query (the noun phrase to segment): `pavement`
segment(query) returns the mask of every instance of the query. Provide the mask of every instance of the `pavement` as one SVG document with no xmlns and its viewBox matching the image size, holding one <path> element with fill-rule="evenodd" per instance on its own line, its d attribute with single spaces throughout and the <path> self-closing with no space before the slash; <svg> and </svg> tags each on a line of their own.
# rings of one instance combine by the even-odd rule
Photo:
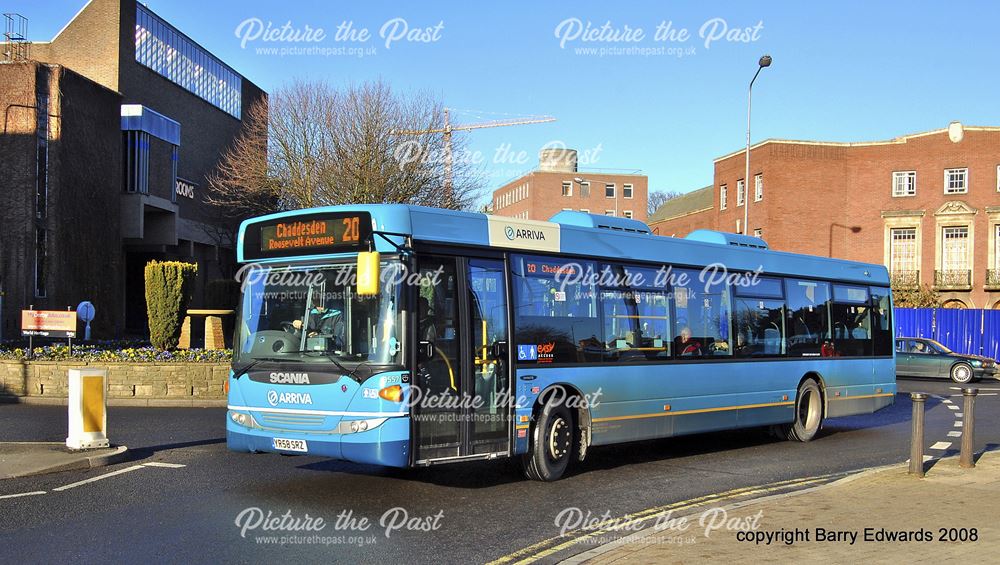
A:
<svg viewBox="0 0 1000 565">
<path fill-rule="evenodd" d="M 906 465 L 867 471 L 819 487 L 742 502 L 726 507 L 709 507 L 688 515 L 662 515 L 654 525 L 563 561 L 570 564 L 686 563 L 707 559 L 719 563 L 752 562 L 760 560 L 786 562 L 818 560 L 831 563 L 885 562 L 889 563 L 992 562 L 1000 552 L 1000 528 L 994 518 L 1000 499 L 1000 452 L 988 452 L 980 457 L 974 469 L 960 469 L 958 456 L 932 462 L 923 480 L 909 474 Z"/>
<path fill-rule="evenodd" d="M 0 442 L 0 480 L 51 473 L 100 467 L 123 462 L 127 456 L 127 446 L 115 446 L 101 449 L 71 450 L 64 443 L 54 442 Z"/>
</svg>

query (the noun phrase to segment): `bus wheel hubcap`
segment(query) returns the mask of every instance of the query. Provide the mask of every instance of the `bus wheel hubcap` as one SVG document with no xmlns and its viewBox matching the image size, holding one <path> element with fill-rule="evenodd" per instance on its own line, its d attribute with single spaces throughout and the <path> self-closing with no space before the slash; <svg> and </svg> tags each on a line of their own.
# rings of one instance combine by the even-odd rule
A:
<svg viewBox="0 0 1000 565">
<path fill-rule="evenodd" d="M 561 460 L 569 451 L 570 438 L 569 427 L 564 419 L 560 418 L 556 418 L 551 425 L 548 436 L 548 445 L 549 455 L 552 460 L 557 461 Z"/>
</svg>

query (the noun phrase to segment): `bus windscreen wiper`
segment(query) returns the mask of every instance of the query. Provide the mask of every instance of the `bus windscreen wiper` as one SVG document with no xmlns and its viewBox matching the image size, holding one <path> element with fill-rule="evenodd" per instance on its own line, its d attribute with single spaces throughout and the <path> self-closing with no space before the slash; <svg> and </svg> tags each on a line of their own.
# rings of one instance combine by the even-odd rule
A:
<svg viewBox="0 0 1000 565">
<path fill-rule="evenodd" d="M 299 350 L 291 353 L 306 354 L 312 354 L 323 355 L 330 361 L 338 367 L 342 372 L 347 373 L 351 372 L 341 363 L 334 357 L 335 353 L 331 352 L 324 351 L 310 350 Z"/>
<path fill-rule="evenodd" d="M 234 373 L 233 378 L 238 379 L 249 372 L 254 367 L 263 361 L 282 362 L 290 361 L 301 362 L 299 359 L 289 358 L 291 359 L 271 357 L 259 357 L 253 359 L 253 360 Z"/>
</svg>

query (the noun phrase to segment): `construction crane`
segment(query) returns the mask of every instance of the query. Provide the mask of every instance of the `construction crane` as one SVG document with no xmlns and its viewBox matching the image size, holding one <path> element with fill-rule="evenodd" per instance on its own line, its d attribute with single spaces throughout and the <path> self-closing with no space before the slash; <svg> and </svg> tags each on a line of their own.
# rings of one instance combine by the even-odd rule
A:
<svg viewBox="0 0 1000 565">
<path fill-rule="evenodd" d="M 452 125 L 450 121 L 450 109 L 444 107 L 443 114 L 443 127 L 423 130 L 405 130 L 397 132 L 402 135 L 420 135 L 436 133 L 443 134 L 445 153 L 445 171 L 444 202 L 450 202 L 452 197 L 452 170 L 453 166 L 452 147 L 452 132 L 460 131 L 541 123 L 552 122 L 557 119 L 550 116 L 533 116 L 504 120 L 497 120 L 477 123 Z"/>
</svg>

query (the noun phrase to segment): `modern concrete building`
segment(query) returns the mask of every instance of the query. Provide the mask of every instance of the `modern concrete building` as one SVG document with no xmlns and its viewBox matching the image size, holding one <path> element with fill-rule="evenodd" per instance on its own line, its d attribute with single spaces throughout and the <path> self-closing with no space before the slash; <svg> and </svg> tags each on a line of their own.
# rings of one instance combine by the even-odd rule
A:
<svg viewBox="0 0 1000 565">
<path fill-rule="evenodd" d="M 632 218 L 642 221 L 647 220 L 648 178 L 637 171 L 629 173 L 610 172 L 606 170 L 584 171 L 577 168 L 577 151 L 570 149 L 547 149 L 540 152 L 539 168 L 507 183 L 493 192 L 492 211 L 498 215 L 528 219 L 547 220 L 560 211 L 571 210 L 597 214 Z"/>
<path fill-rule="evenodd" d="M 98 310 L 93 327 L 95 339 L 146 333 L 143 269 L 149 260 L 180 260 L 199 264 L 194 305 L 202 304 L 207 282 L 233 276 L 232 227 L 240 218 L 230 218 L 205 203 L 208 181 L 221 156 L 244 128 L 243 114 L 253 103 L 266 103 L 265 92 L 136 0 L 91 0 L 51 41 L 22 45 L 22 55 L 0 63 L 0 103 L 4 110 L 3 134 L 0 138 L 0 180 L 4 187 L 0 209 L 0 289 L 3 293 L 2 324 L 4 337 L 17 336 L 18 311 L 31 305 L 41 309 L 62 309 L 90 299 Z"/>
<path fill-rule="evenodd" d="M 743 229 L 744 206 L 749 206 L 749 233 L 762 236 L 773 249 L 878 263 L 888 266 L 897 286 L 927 285 L 939 291 L 945 307 L 1000 308 L 1000 127 L 968 127 L 956 122 L 946 128 L 909 135 L 885 141 L 844 143 L 769 139 L 751 147 L 751 191 L 744 191 L 745 149 L 716 159 L 713 185 L 666 203 L 655 213 L 650 225 L 658 234 L 683 236 L 699 227 L 739 233 Z"/>
</svg>

